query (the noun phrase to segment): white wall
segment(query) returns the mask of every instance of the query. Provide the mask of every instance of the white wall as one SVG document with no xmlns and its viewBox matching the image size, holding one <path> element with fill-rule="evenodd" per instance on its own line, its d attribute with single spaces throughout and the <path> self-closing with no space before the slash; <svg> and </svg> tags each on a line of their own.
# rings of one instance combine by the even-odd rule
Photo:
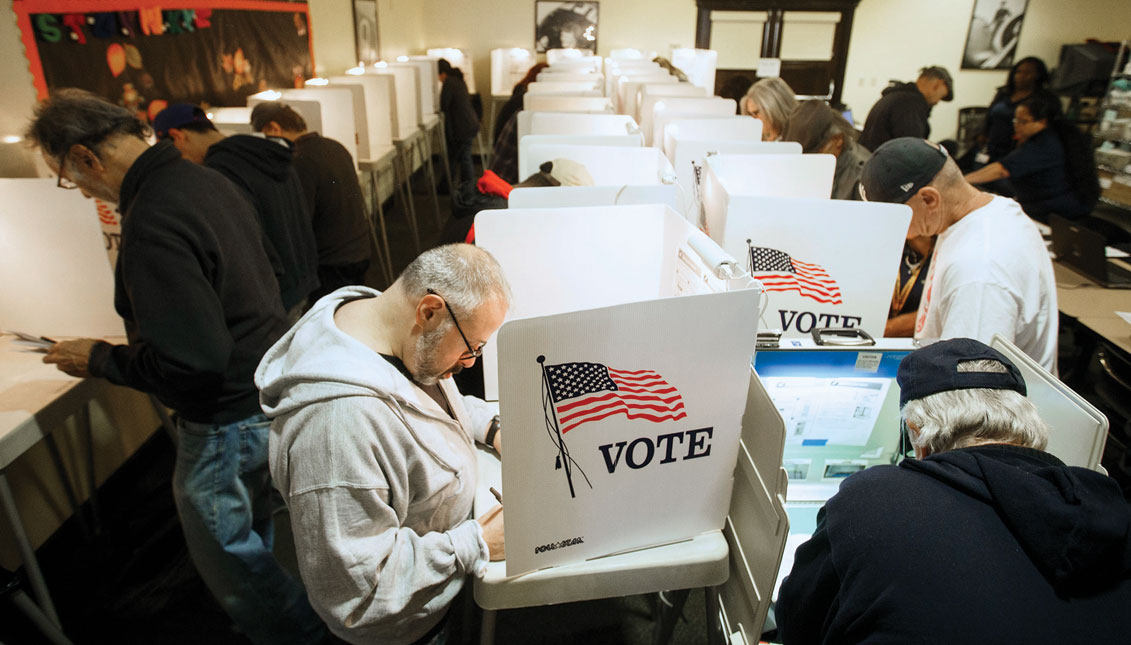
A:
<svg viewBox="0 0 1131 645">
<path fill-rule="evenodd" d="M 961 60 L 974 0 L 862 0 L 855 15 L 846 72 L 843 99 L 861 123 L 890 79 L 914 80 L 920 67 L 942 64 L 954 75 L 955 100 L 935 106 L 931 117 L 932 139 L 954 137 L 957 129 L 957 112 L 960 107 L 988 105 L 996 88 L 1006 82 L 1007 71 L 960 71 Z M 1032 54 L 1041 58 L 1052 68 L 1056 64 L 1061 44 L 1081 42 L 1088 38 L 1117 41 L 1131 37 L 1131 10 L 1126 0 L 1030 0 L 1015 60 Z"/>
</svg>

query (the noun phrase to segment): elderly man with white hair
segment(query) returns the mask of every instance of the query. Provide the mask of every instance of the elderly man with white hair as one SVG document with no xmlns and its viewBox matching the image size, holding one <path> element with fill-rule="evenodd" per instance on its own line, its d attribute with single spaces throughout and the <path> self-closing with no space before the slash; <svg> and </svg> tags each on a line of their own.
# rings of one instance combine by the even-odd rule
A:
<svg viewBox="0 0 1131 645">
<path fill-rule="evenodd" d="M 1098 472 L 1066 465 L 1045 451 L 1049 431 L 1028 399 L 1021 373 L 1000 353 L 975 340 L 962 338 L 937 343 L 911 353 L 899 366 L 900 406 L 917 456 L 894 466 L 878 466 L 849 477 L 820 512 L 815 535 L 798 549 L 793 569 L 782 585 L 775 614 L 782 643 L 1125 643 L 1131 628 L 1131 511 L 1115 482 Z"/>
<path fill-rule="evenodd" d="M 442 246 L 419 255 L 384 293 L 364 287 L 344 287 L 322 298 L 264 357 L 256 373 L 262 407 L 272 421 L 269 447 L 271 472 L 289 507 L 299 565 L 312 605 L 336 636 L 351 643 L 443 643 L 447 611 L 467 575 L 481 575 L 488 559 L 503 558 L 503 509 L 498 505 L 476 520 L 471 518 L 476 482 L 475 441 L 500 448 L 497 415 L 485 401 L 460 394 L 449 377 L 477 360 L 488 338 L 502 325 L 511 293 L 499 265 L 488 252 L 466 244 Z"/>
</svg>

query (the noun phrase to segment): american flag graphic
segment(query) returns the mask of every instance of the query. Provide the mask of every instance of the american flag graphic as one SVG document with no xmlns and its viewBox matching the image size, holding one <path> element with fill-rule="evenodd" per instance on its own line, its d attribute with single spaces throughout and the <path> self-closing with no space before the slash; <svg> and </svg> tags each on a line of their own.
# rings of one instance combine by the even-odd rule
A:
<svg viewBox="0 0 1131 645">
<path fill-rule="evenodd" d="M 595 421 L 617 414 L 623 414 L 630 419 L 643 419 L 654 422 L 686 418 L 683 401 L 677 390 L 653 370 L 626 371 L 614 369 L 598 363 L 575 362 L 544 366 L 552 403 L 557 413 L 560 430 L 563 434 L 584 423 Z"/>
<path fill-rule="evenodd" d="M 801 295 L 823 303 L 838 305 L 842 304 L 841 293 L 838 284 L 820 265 L 803 262 L 791 257 L 786 253 L 772 248 L 750 246 L 750 271 L 752 276 L 761 281 L 766 291 L 796 291 Z"/>
</svg>

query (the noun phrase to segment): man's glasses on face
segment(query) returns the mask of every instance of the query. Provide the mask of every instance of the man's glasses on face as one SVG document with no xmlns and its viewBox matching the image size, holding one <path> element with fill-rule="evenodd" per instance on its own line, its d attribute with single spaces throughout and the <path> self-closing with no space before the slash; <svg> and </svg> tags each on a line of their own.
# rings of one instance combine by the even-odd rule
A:
<svg viewBox="0 0 1131 645">
<path fill-rule="evenodd" d="M 460 326 L 457 318 L 445 298 L 433 290 L 429 288 L 425 291 L 431 295 L 435 295 L 441 298 L 460 336 L 468 350 L 460 356 L 460 360 L 466 360 L 481 357 L 486 343 L 485 342 L 477 348 L 472 348 Z"/>
</svg>

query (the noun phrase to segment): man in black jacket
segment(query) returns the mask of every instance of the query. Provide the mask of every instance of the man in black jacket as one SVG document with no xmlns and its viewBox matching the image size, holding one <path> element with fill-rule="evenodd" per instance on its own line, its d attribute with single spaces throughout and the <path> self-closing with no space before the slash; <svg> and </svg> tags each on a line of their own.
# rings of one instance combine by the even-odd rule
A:
<svg viewBox="0 0 1131 645">
<path fill-rule="evenodd" d="M 266 101 L 256 105 L 251 114 L 251 124 L 254 130 L 270 137 L 280 137 L 292 143 L 294 154 L 293 163 L 301 182 L 317 245 L 319 287 L 309 296 L 311 305 L 324 295 L 346 285 L 363 285 L 371 257 L 370 232 L 364 202 L 353 159 L 347 149 L 339 142 L 308 131 L 306 121 L 292 108 L 281 101 Z"/>
<path fill-rule="evenodd" d="M 129 344 L 115 345 L 89 338 L 57 342 L 43 360 L 76 377 L 97 377 L 153 394 L 177 413 L 179 434 L 173 489 L 189 552 L 206 584 L 243 633 L 258 643 L 310 643 L 320 639 L 325 629 L 309 605 L 303 587 L 280 567 L 272 555 L 271 483 L 266 461 L 269 422 L 260 410 L 252 375 L 263 354 L 287 329 L 276 282 L 265 251 L 254 210 L 237 188 L 220 174 L 188 162 L 167 142 L 150 148 L 145 139 L 149 129 L 130 112 L 82 90 L 59 90 L 37 108 L 26 136 L 40 148 L 49 167 L 58 174 L 60 188 L 80 188 L 84 194 L 118 204 L 122 214 L 121 246 L 115 270 L 115 307 L 124 320 Z"/>
<path fill-rule="evenodd" d="M 874 151 L 888 140 L 906 136 L 929 139 L 930 129 L 928 118 L 932 109 L 939 101 L 953 101 L 953 83 L 949 72 L 941 65 L 922 68 L 915 83 L 896 83 L 884 89 L 881 97 L 869 112 L 858 142 L 870 151 Z"/>
<path fill-rule="evenodd" d="M 792 571 L 782 584 L 775 613 L 782 643 L 1126 643 L 1131 624 L 1131 511 L 1115 481 L 1097 472 L 1067 465 L 1045 451 L 1049 431 L 1028 399 L 1022 374 L 1002 354 L 973 339 L 945 340 L 913 352 L 899 365 L 900 406 L 917 458 L 894 466 L 876 466 L 848 478 L 819 513 L 817 531 L 798 549 Z"/>
<path fill-rule="evenodd" d="M 453 181 L 459 182 L 476 179 L 472 157 L 472 145 L 479 131 L 480 123 L 471 101 L 469 93 L 461 71 L 453 66 L 445 59 L 439 59 L 438 64 L 438 75 L 442 84 L 440 100 L 440 107 L 445 116 L 445 131 L 450 157 Z"/>
<path fill-rule="evenodd" d="M 317 269 L 318 259 L 316 243 L 300 180 L 292 165 L 293 154 L 289 142 L 282 139 L 250 135 L 225 136 L 216 129 L 201 108 L 187 104 L 174 104 L 159 113 L 152 123 L 158 139 L 169 139 L 185 158 L 218 171 L 238 186 L 254 205 L 267 241 L 269 255 L 278 279 L 282 302 L 290 323 L 296 321 L 306 306 L 308 298 L 318 285 Z"/>
</svg>

